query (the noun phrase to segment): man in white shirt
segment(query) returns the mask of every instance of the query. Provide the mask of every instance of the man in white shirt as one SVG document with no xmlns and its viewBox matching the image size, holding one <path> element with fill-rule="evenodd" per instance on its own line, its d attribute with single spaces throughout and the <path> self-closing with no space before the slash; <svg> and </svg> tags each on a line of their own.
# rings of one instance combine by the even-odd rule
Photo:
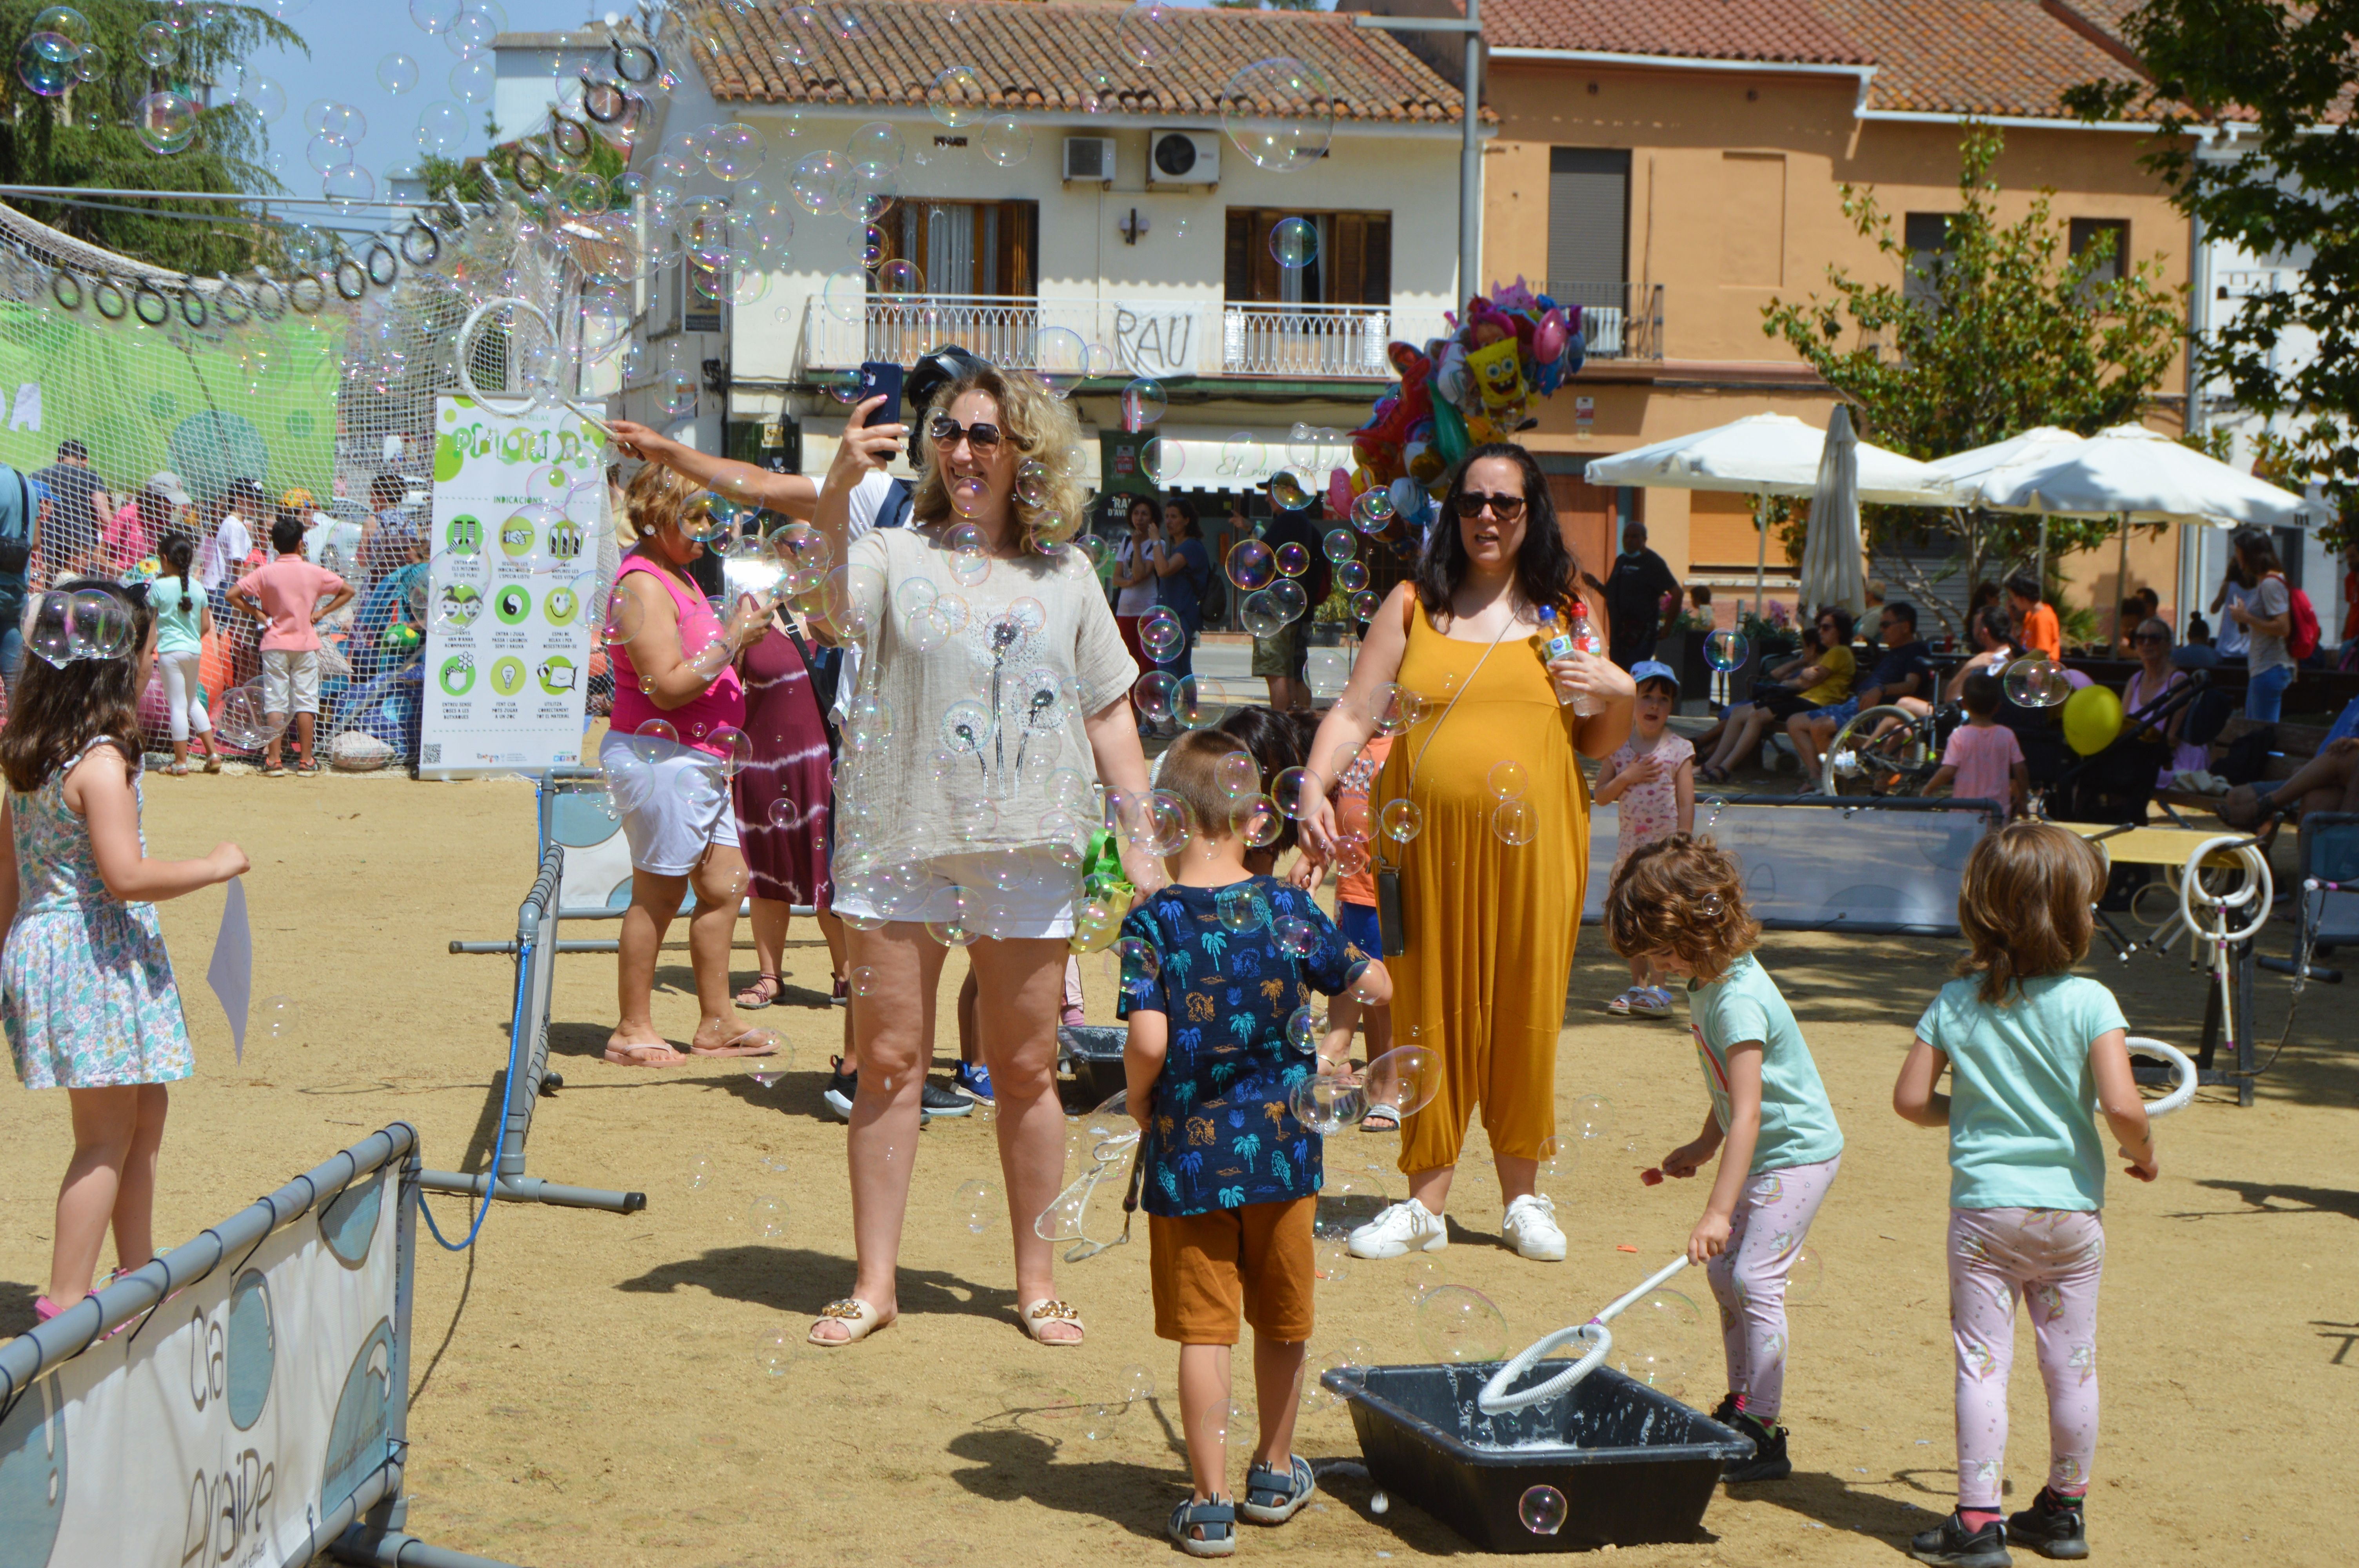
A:
<svg viewBox="0 0 2359 1568">
<path fill-rule="evenodd" d="M 194 564 L 198 579 L 210 593 L 218 591 L 224 583 L 243 575 L 245 563 L 255 548 L 252 524 L 269 521 L 266 499 L 254 480 L 234 479 L 229 486 L 229 505 L 212 536 L 201 546 Z"/>
</svg>

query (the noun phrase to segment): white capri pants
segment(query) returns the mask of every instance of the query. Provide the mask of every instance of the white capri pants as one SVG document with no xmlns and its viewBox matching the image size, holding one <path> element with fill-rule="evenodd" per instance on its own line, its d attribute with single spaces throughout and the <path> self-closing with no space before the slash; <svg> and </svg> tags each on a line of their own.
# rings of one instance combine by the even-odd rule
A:
<svg viewBox="0 0 2359 1568">
<path fill-rule="evenodd" d="M 158 660 L 168 708 L 170 736 L 175 743 L 185 743 L 192 732 L 199 735 L 211 734 L 212 725 L 207 712 L 206 697 L 200 677 L 201 652 L 159 654 Z"/>
</svg>

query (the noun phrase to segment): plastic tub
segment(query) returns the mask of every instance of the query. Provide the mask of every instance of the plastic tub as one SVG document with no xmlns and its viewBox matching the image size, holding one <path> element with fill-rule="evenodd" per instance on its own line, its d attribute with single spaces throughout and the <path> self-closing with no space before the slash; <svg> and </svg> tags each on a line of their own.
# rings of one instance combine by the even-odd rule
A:
<svg viewBox="0 0 2359 1568">
<path fill-rule="evenodd" d="M 1603 1366 L 1563 1396 L 1521 1411 L 1484 1417 L 1474 1398 L 1499 1363 L 1408 1366 L 1328 1371 L 1321 1384 L 1346 1400 L 1374 1487 L 1423 1508 L 1482 1549 L 1495 1552 L 1560 1552 L 1694 1540 L 1726 1461 L 1752 1454 L 1750 1440 L 1684 1404 Z M 1523 1524 L 1518 1509 L 1527 1490 L 1542 1485 L 1556 1487 L 1568 1503 L 1565 1522 L 1554 1535 L 1538 1533 Z M 1544 1362 L 1535 1376 L 1550 1376 L 1560 1368 Z"/>
</svg>

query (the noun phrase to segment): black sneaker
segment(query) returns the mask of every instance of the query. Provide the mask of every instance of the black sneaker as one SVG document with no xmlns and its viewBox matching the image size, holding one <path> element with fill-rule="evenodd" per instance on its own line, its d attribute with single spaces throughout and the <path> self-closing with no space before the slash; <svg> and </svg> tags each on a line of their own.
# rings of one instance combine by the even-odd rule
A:
<svg viewBox="0 0 2359 1568">
<path fill-rule="evenodd" d="M 1767 1423 L 1734 1407 L 1732 1400 L 1725 1423 L 1754 1441 L 1756 1453 L 1752 1458 L 1729 1461 L 1723 1467 L 1723 1481 L 1733 1483 L 1781 1480 L 1790 1476 L 1793 1468 L 1787 1454 L 1787 1429 Z"/>
<path fill-rule="evenodd" d="M 927 1118 L 964 1118 L 973 1112 L 975 1102 L 967 1096 L 940 1087 L 929 1079 L 922 1087 L 920 1098 L 921 1111 Z"/>
<path fill-rule="evenodd" d="M 1732 1391 L 1724 1394 L 1723 1400 L 1710 1411 L 1712 1419 L 1724 1425 L 1732 1424 L 1739 1407 L 1736 1396 Z"/>
<path fill-rule="evenodd" d="M 829 1110 L 841 1119 L 849 1121 L 858 1081 L 856 1068 L 846 1068 L 841 1057 L 833 1057 L 829 1082 L 822 1098 Z"/>
<path fill-rule="evenodd" d="M 2050 1559 L 2077 1560 L 2089 1556 L 2082 1498 L 2060 1497 L 2044 1486 L 2029 1509 L 2011 1514 L 2006 1520 L 2006 1539 L 2025 1545 Z"/>
<path fill-rule="evenodd" d="M 2006 1528 L 1995 1519 L 1978 1530 L 1969 1530 L 1959 1515 L 1953 1512 L 1934 1528 L 1913 1536 L 1908 1554 L 1918 1562 L 1949 1568 L 2012 1568 L 2012 1558 L 2006 1546 Z"/>
</svg>

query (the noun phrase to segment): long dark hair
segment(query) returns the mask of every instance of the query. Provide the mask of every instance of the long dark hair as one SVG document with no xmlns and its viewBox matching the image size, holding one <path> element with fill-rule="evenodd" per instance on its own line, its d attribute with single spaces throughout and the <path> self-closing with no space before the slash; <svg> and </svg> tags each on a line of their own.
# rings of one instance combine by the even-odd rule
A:
<svg viewBox="0 0 2359 1568">
<path fill-rule="evenodd" d="M 1316 728 L 1315 715 L 1281 713 L 1268 708 L 1248 707 L 1233 711 L 1219 723 L 1219 731 L 1238 741 L 1252 754 L 1261 775 L 1266 791 L 1285 770 L 1308 765 L 1310 745 Z M 1297 843 L 1297 825 L 1289 816 L 1284 819 L 1279 837 L 1268 847 L 1273 853 L 1281 855 Z"/>
<path fill-rule="evenodd" d="M 145 596 L 103 578 L 74 578 L 60 582 L 39 597 L 27 640 L 27 652 L 5 729 L 0 729 L 0 771 L 13 790 L 27 795 L 40 787 L 52 773 L 101 737 L 116 746 L 135 770 L 142 758 L 136 667 L 152 630 L 153 615 Z M 131 614 L 134 634 L 131 654 L 123 657 L 74 659 L 59 667 L 31 651 L 36 638 L 69 635 L 71 596 L 91 589 L 117 599 Z"/>
<path fill-rule="evenodd" d="M 175 532 L 164 536 L 158 546 L 159 557 L 168 568 L 179 579 L 184 601 L 190 590 L 190 572 L 193 553 L 193 544 L 187 534 Z"/>
<path fill-rule="evenodd" d="M 2264 529 L 2250 526 L 2238 528 L 2232 535 L 2233 556 L 2238 558 L 2247 579 L 2241 586 L 2251 588 L 2270 573 L 2284 571 L 2271 535 Z"/>
<path fill-rule="evenodd" d="M 1439 522 L 1430 530 L 1416 566 L 1415 579 L 1419 600 L 1429 615 L 1451 615 L 1455 591 L 1464 582 L 1470 565 L 1456 509 L 1473 463 L 1484 459 L 1505 459 L 1516 464 L 1521 472 L 1526 505 L 1526 532 L 1516 560 L 1512 593 L 1526 608 L 1564 608 L 1574 595 L 1579 563 L 1560 530 L 1543 471 L 1527 449 L 1512 443 L 1494 442 L 1473 447 L 1451 472 Z"/>
</svg>

